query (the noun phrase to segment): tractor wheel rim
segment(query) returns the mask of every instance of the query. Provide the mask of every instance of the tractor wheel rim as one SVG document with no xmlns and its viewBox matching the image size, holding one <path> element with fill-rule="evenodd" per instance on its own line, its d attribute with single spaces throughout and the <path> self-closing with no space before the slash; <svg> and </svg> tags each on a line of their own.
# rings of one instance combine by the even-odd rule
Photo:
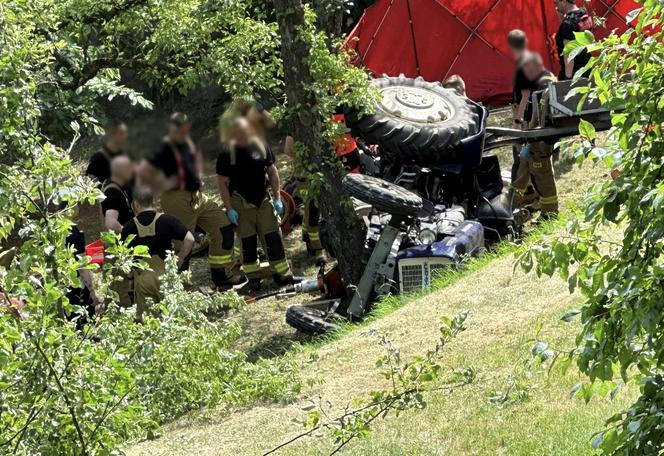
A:
<svg viewBox="0 0 664 456">
<path fill-rule="evenodd" d="M 381 108 L 387 113 L 405 120 L 423 123 L 435 123 L 444 122 L 453 116 L 453 108 L 446 100 L 433 91 L 426 88 L 407 86 L 392 86 L 381 89 L 382 100 L 380 102 Z"/>
</svg>

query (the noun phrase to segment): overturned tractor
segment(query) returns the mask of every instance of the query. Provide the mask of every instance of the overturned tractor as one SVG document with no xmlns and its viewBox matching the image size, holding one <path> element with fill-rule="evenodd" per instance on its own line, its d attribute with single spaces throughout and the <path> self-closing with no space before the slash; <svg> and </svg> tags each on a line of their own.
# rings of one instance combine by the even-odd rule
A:
<svg viewBox="0 0 664 456">
<path fill-rule="evenodd" d="M 488 152 L 498 147 L 537 141 L 556 141 L 562 137 L 578 134 L 579 117 L 589 120 L 600 130 L 608 128 L 608 113 L 599 106 L 587 102 L 580 110 L 572 109 L 565 96 L 571 88 L 570 82 L 557 83 L 545 92 L 534 94 L 535 115 L 544 117 L 543 128 L 527 131 L 486 127 L 488 112 L 486 108 L 438 84 L 400 76 L 373 80 L 383 96 L 372 114 L 362 116 L 354 112 L 346 113 L 347 122 L 354 136 L 379 146 L 380 154 L 372 168 L 374 176 L 350 174 L 343 181 L 344 190 L 356 201 L 371 207 L 363 216 L 368 228 L 364 256 L 364 272 L 359 282 L 352 286 L 318 287 L 324 297 L 309 304 L 288 308 L 286 322 L 301 331 L 318 335 L 335 328 L 339 319 L 358 320 L 369 310 L 372 302 L 383 296 L 428 288 L 441 270 L 460 266 L 466 260 L 483 253 L 486 243 L 519 237 L 528 214 L 513 209 L 511 194 L 505 185 L 497 157 Z M 328 276 L 339 277 L 334 270 L 327 273 L 322 272 L 318 282 L 324 283 Z"/>
</svg>

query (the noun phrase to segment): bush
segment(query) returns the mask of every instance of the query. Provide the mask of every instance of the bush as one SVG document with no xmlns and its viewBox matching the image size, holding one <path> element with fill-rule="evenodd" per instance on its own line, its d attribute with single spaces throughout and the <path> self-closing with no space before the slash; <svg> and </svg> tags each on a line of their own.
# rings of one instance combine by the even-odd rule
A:
<svg viewBox="0 0 664 456">
<path fill-rule="evenodd" d="M 68 303 L 66 292 L 79 284 L 78 269 L 87 267 L 86 260 L 77 258 L 64 242 L 71 227 L 69 210 L 55 211 L 51 208 L 64 199 L 68 201 L 94 200 L 97 191 L 75 174 L 63 151 L 50 147 L 25 162 L 11 167 L 4 167 L 0 176 L 0 203 L 8 210 L 0 217 L 1 239 L 16 234 L 19 247 L 16 257 L 7 268 L 0 268 L 0 433 L 0 454 L 26 454 L 71 455 L 114 454 L 117 447 L 125 441 L 153 436 L 161 423 L 202 407 L 242 405 L 258 400 L 284 400 L 299 388 L 295 364 L 289 359 L 249 363 L 244 354 L 230 347 L 240 334 L 240 328 L 229 315 L 243 303 L 236 294 L 208 295 L 187 292 L 171 257 L 163 281 L 164 301 L 157 306 L 159 317 L 148 316 L 142 324 L 135 322 L 133 310 L 122 310 L 111 304 L 105 316 L 81 325 L 82 311 Z M 139 259 L 147 254 L 143 248 L 130 249 L 117 242 L 117 236 L 107 236 L 107 252 L 113 261 L 106 265 L 104 277 L 117 277 L 119 272 L 142 266 Z M 100 296 L 112 299 L 109 283 L 99 286 Z"/>
</svg>

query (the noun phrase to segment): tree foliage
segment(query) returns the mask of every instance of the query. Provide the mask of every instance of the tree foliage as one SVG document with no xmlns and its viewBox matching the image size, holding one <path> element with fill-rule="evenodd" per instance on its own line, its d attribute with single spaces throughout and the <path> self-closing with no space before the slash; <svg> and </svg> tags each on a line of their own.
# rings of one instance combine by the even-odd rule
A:
<svg viewBox="0 0 664 456">
<path fill-rule="evenodd" d="M 65 152 L 45 143 L 43 152 L 13 166 L 3 166 L 0 172 L 0 203 L 4 207 L 0 236 L 5 241 L 11 232 L 17 236 L 18 252 L 8 268 L 0 270 L 0 452 L 10 454 L 109 454 L 126 439 L 152 437 L 160 424 L 191 410 L 216 405 L 246 404 L 259 399 L 280 400 L 297 390 L 299 383 L 290 359 L 249 363 L 243 353 L 232 350 L 230 346 L 240 334 L 238 325 L 226 317 L 210 320 L 205 315 L 237 307 L 239 300 L 235 295 L 207 296 L 186 291 L 176 271 L 175 259 L 171 257 L 163 284 L 167 299 L 160 303 L 160 317 L 148 317 L 142 324 L 134 321 L 134 311 L 115 308 L 109 286 L 100 286 L 100 292 L 112 303 L 104 316 L 81 325 L 86 310 L 72 306 L 65 293 L 80 285 L 77 270 L 89 267 L 86 259 L 76 257 L 64 241 L 71 228 L 70 209 L 54 209 L 62 199 L 72 203 L 95 197 L 97 190 L 76 174 Z M 141 267 L 140 259 L 146 255 L 145 247 L 130 249 L 116 242 L 118 236 L 106 236 L 107 262 L 104 275 L 108 282 L 134 267 Z"/>
<path fill-rule="evenodd" d="M 521 264 L 528 270 L 534 266 L 538 274 L 552 275 L 557 271 L 569 284 L 570 290 L 579 289 L 586 300 L 580 312 L 583 327 L 576 340 L 578 346 L 570 356 L 576 356 L 578 367 L 593 383 L 580 388 L 588 399 L 597 391 L 609 391 L 623 382 L 631 381 L 640 385 L 641 396 L 629 409 L 609 419 L 605 430 L 596 436 L 592 443 L 605 454 L 642 455 L 658 454 L 664 446 L 664 268 L 664 210 L 664 175 L 664 89 L 663 2 L 655 0 L 645 0 L 635 28 L 622 36 L 614 35 L 596 44 L 588 34 L 577 34 L 577 40 L 565 51 L 572 55 L 584 47 L 597 54 L 590 63 L 593 86 L 580 89 L 584 96 L 598 99 L 613 111 L 612 118 L 613 128 L 606 147 L 595 147 L 595 131 L 591 124 L 582 121 L 580 128 L 584 141 L 577 151 L 579 161 L 602 161 L 613 170 L 613 178 L 596 184 L 584 200 L 582 210 L 568 222 L 565 234 L 544 245 L 536 246 L 521 256 Z M 607 237 L 607 233 L 621 233 L 616 237 Z"/>
<path fill-rule="evenodd" d="M 159 424 L 196 408 L 218 405 L 245 404 L 258 399 L 280 400 L 289 396 L 299 385 L 290 360 L 248 362 L 245 355 L 229 348 L 239 334 L 238 326 L 227 318 L 207 319 L 202 312 L 219 314 L 234 302 L 231 296 L 208 297 L 184 290 L 172 267 L 165 281 L 168 299 L 161 305 L 161 318 L 148 317 L 142 325 L 134 322 L 131 314 L 117 310 L 112 304 L 101 319 L 81 325 L 82 311 L 70 304 L 65 293 L 81 284 L 76 271 L 88 267 L 85 259 L 77 258 L 64 241 L 72 225 L 72 209 L 57 209 L 60 203 L 94 202 L 101 196 L 91 182 L 80 175 L 63 146 L 77 139 L 80 131 L 97 126 L 100 99 L 118 97 L 149 106 L 140 94 L 121 85 L 121 71 L 132 70 L 157 86 L 185 91 L 204 80 L 216 80 L 238 95 L 256 90 L 281 91 L 281 60 L 274 46 L 278 42 L 274 25 L 248 17 L 242 2 L 106 1 L 29 2 L 20 0 L 0 3 L 0 206 L 0 250 L 16 246 L 15 258 L 0 270 L 0 454 L 112 454 L 124 440 L 153 436 Z M 117 237 L 107 236 L 108 267 L 126 272 L 139 265 L 145 250 L 127 248 L 117 242 Z M 102 298 L 113 303 L 113 293 L 107 282 L 116 275 L 108 270 L 100 287 Z"/>
</svg>

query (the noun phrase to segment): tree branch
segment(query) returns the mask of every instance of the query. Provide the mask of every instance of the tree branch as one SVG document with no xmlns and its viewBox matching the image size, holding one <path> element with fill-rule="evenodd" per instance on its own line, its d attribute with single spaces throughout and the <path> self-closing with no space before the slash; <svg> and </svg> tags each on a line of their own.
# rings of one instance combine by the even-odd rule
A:
<svg viewBox="0 0 664 456">
<path fill-rule="evenodd" d="M 61 31 L 74 23 L 78 25 L 96 25 L 101 23 L 110 21 L 135 7 L 148 4 L 150 0 L 125 0 L 127 1 L 117 3 L 109 9 L 95 12 L 89 15 L 74 19 L 74 18 L 66 19 L 57 24 L 56 31 Z"/>
<path fill-rule="evenodd" d="M 53 377 L 67 407 L 78 436 L 82 451 L 83 454 L 88 454 L 86 441 L 84 436 L 83 431 L 73 406 L 67 394 L 55 369 L 40 345 L 38 341 L 34 343 L 37 350 L 44 361 L 50 373 Z"/>
</svg>

